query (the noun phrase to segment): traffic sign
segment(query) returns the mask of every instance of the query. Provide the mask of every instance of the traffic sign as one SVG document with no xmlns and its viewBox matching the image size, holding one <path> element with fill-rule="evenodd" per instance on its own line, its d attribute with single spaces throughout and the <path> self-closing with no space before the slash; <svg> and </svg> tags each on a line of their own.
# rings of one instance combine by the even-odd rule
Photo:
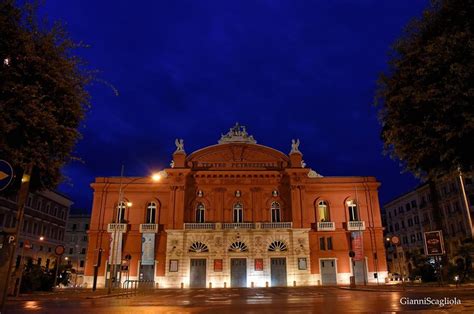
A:
<svg viewBox="0 0 474 314">
<path fill-rule="evenodd" d="M 8 162 L 4 160 L 0 160 L 0 191 L 1 191 L 7 188 L 11 183 L 13 179 L 14 174 L 12 166 Z"/>
<path fill-rule="evenodd" d="M 65 247 L 62 245 L 58 245 L 55 247 L 55 251 L 56 255 L 63 255 L 65 251 Z"/>
<path fill-rule="evenodd" d="M 24 248 L 27 249 L 31 249 L 32 247 L 31 243 L 27 240 L 25 240 L 24 244 Z"/>
</svg>

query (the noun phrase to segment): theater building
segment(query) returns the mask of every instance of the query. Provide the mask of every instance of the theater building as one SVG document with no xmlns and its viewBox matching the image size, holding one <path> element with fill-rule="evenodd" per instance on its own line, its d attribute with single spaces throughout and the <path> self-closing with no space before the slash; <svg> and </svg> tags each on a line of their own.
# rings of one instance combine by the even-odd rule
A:
<svg viewBox="0 0 474 314">
<path fill-rule="evenodd" d="M 257 144 L 254 138 L 248 134 L 245 128 L 237 124 L 215 144 L 186 155 L 182 140 L 176 140 L 177 148 L 173 155 L 171 166 L 152 177 L 99 177 L 92 185 L 94 196 L 85 274 L 85 279 L 89 287 L 93 284 L 95 270 L 97 274 L 97 287 L 104 286 L 111 277 L 116 282 L 128 279 L 152 280 L 160 287 L 250 287 L 348 284 L 352 275 L 358 283 L 384 283 L 387 275 L 382 227 L 377 189 L 380 185 L 374 177 L 323 177 L 305 165 L 298 141 L 293 141 L 288 155 L 269 147 Z"/>
</svg>

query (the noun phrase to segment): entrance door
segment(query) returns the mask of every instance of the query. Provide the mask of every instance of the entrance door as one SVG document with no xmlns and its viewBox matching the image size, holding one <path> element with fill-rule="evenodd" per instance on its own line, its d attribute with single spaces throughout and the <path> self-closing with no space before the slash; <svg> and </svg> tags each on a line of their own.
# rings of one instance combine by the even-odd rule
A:
<svg viewBox="0 0 474 314">
<path fill-rule="evenodd" d="M 286 262 L 286 258 L 271 258 L 271 285 L 272 287 L 279 286 L 287 286 L 287 279 Z"/>
<path fill-rule="evenodd" d="M 336 259 L 323 259 L 321 260 L 320 261 L 320 267 L 321 279 L 322 285 L 336 285 L 337 283 L 336 263 Z"/>
<path fill-rule="evenodd" d="M 231 287 L 247 287 L 247 274 L 246 259 L 244 258 L 239 258 L 237 259 L 231 259 Z"/>
<path fill-rule="evenodd" d="M 367 281 L 367 276 L 365 266 L 365 264 L 363 260 L 359 261 L 353 261 L 352 263 L 353 269 L 353 273 L 355 277 L 355 280 L 356 284 L 365 284 Z"/>
<path fill-rule="evenodd" d="M 190 264 L 190 288 L 205 288 L 206 286 L 206 259 L 191 259 Z"/>
<path fill-rule="evenodd" d="M 140 268 L 140 272 L 139 279 L 142 280 L 150 281 L 154 281 L 154 265 L 141 265 Z"/>
</svg>

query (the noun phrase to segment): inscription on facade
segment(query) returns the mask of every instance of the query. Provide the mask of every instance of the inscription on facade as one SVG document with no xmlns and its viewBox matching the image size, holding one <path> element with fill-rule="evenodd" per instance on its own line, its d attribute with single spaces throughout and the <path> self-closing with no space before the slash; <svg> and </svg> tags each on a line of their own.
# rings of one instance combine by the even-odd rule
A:
<svg viewBox="0 0 474 314">
<path fill-rule="evenodd" d="M 270 168 L 272 169 L 279 168 L 279 163 L 275 162 L 198 162 L 196 165 L 197 168 L 234 168 L 238 169 L 245 168 L 263 168 L 267 169 Z"/>
</svg>

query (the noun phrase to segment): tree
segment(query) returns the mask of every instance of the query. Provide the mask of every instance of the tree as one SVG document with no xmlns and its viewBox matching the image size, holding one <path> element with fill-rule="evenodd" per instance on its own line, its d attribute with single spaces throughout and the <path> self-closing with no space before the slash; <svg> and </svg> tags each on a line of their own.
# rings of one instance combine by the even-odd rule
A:
<svg viewBox="0 0 474 314">
<path fill-rule="evenodd" d="M 471 151 L 474 140 L 474 57 L 474 41 L 473 32 L 474 0 L 437 0 L 432 2 L 430 8 L 424 12 L 422 18 L 415 20 L 408 25 L 404 34 L 395 43 L 390 56 L 388 72 L 381 74 L 375 102 L 381 108 L 379 112 L 382 129 L 381 135 L 386 152 L 393 158 L 400 160 L 404 168 L 421 178 L 432 179 L 452 173 L 460 168 L 464 171 L 471 171 L 473 159 Z"/>
<path fill-rule="evenodd" d="M 28 3 L 21 7 L 17 7 L 14 0 L 2 0 L 0 6 L 0 156 L 14 164 L 20 171 L 32 165 L 33 171 L 30 189 L 54 188 L 62 179 L 61 167 L 72 158 L 71 153 L 80 135 L 78 129 L 89 105 L 89 95 L 85 88 L 92 78 L 93 73 L 85 69 L 85 63 L 73 53 L 73 49 L 78 47 L 69 37 L 60 24 L 48 25 L 47 21 L 39 22 L 36 13 L 37 5 Z"/>
</svg>

